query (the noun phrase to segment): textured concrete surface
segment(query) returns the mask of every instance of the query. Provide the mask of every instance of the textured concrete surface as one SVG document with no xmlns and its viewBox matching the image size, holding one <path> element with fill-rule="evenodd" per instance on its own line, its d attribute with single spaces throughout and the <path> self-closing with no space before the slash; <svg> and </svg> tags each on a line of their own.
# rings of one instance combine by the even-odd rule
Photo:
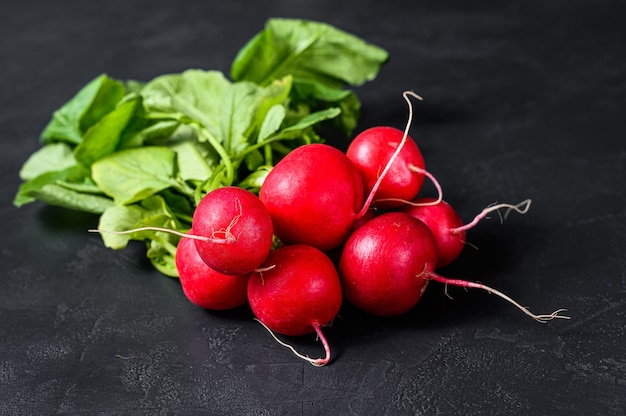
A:
<svg viewBox="0 0 626 416">
<path fill-rule="evenodd" d="M 0 83 L 1 197 L 0 302 L 0 415 L 200 415 L 366 415 L 548 415 L 618 415 L 626 413 L 626 155 L 624 113 L 626 106 L 626 31 L 623 21 L 626 6 L 618 1 L 387 2 L 373 1 L 180 1 L 38 2 L 0 2 Z M 308 18 L 328 22 L 386 48 L 392 57 L 376 80 L 356 90 L 364 105 L 360 129 L 381 123 L 403 128 L 407 111 L 400 92 L 411 88 L 425 98 L 417 108 L 412 134 L 424 152 L 427 168 L 439 178 L 447 198 L 467 221 L 489 203 L 534 200 L 526 216 L 511 215 L 502 226 L 496 216 L 468 233 L 469 247 L 446 275 L 485 282 L 506 292 L 539 313 L 565 306 L 573 319 L 545 324 L 535 323 L 501 300 L 481 292 L 448 289 L 453 299 L 446 298 L 442 285 L 432 284 L 417 309 L 398 319 L 369 318 L 346 306 L 328 333 L 334 361 L 323 369 L 302 362 L 270 338 L 245 307 L 228 313 L 210 313 L 187 303 L 177 281 L 160 275 L 148 265 L 138 244 L 118 253 L 105 248 L 99 238 L 85 231 L 96 225 L 96 218 L 35 203 L 18 209 L 12 206 L 20 164 L 39 146 L 38 135 L 53 111 L 96 74 L 140 80 L 193 67 L 227 71 L 236 51 L 272 16 Z M 289 340 L 302 351 L 316 357 L 323 352 L 312 336 Z"/>
</svg>

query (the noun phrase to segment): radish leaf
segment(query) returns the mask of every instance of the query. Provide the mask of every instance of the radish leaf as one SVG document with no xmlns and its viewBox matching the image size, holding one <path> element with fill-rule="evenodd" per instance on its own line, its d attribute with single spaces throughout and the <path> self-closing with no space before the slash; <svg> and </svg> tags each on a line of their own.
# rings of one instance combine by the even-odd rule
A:
<svg viewBox="0 0 626 416">
<path fill-rule="evenodd" d="M 113 110 L 126 93 L 124 86 L 120 82 L 110 78 L 105 75 L 101 75 L 87 84 L 71 99 L 58 110 L 54 112 L 52 119 L 44 129 L 41 136 L 44 143 L 60 141 L 76 144 L 81 143 L 83 133 L 90 127 L 97 122 L 106 114 Z"/>
<path fill-rule="evenodd" d="M 141 147 L 118 152 L 101 159 L 92 165 L 92 175 L 94 180 L 107 195 L 113 198 L 116 204 L 125 205 L 142 200 L 174 185 L 175 152 L 165 147 Z"/>
</svg>

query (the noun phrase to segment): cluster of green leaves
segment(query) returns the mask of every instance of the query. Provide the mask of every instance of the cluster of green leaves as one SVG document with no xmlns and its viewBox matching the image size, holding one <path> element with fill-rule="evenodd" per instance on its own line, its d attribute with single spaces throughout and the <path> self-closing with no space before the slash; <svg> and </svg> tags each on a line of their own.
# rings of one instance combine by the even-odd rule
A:
<svg viewBox="0 0 626 416">
<path fill-rule="evenodd" d="M 179 73 L 159 76 L 147 82 L 121 81 L 101 74 L 86 85 L 56 112 L 41 134 L 43 146 L 25 162 L 20 172 L 23 182 L 13 202 L 19 206 L 38 200 L 48 204 L 99 214 L 99 230 L 120 231 L 149 226 L 185 232 L 189 230 L 195 206 L 206 193 L 219 187 L 233 185 L 258 192 L 264 178 L 278 160 L 296 147 L 308 143 L 324 141 L 318 130 L 322 123 L 330 123 L 349 135 L 356 125 L 360 108 L 359 100 L 347 87 L 360 85 L 374 78 L 389 56 L 384 50 L 353 35 L 323 23 L 293 19 L 270 19 L 264 28 L 239 51 L 231 67 L 230 79 L 220 71 L 192 69 Z M 130 240 L 146 241 L 148 258 L 157 269 L 169 276 L 177 276 L 174 260 L 178 238 L 175 234 L 153 231 L 139 231 L 129 234 L 101 234 L 106 247 L 124 249 Z"/>
</svg>

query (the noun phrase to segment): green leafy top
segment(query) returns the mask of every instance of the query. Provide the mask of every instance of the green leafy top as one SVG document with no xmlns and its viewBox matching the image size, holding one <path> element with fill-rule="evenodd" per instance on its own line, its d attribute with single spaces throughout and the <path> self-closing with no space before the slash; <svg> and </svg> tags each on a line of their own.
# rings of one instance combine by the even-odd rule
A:
<svg viewBox="0 0 626 416">
<path fill-rule="evenodd" d="M 292 19 L 270 19 L 263 30 L 244 46 L 234 60 L 229 80 L 221 71 L 192 69 L 176 74 L 165 74 L 146 82 L 116 80 L 104 74 L 93 79 L 55 112 L 41 135 L 43 146 L 25 162 L 20 172 L 23 181 L 13 201 L 18 207 L 37 200 L 67 208 L 100 214 L 100 229 L 119 231 L 142 226 L 158 226 L 184 232 L 189 229 L 195 207 L 205 193 L 222 186 L 237 185 L 257 193 L 270 168 L 286 154 L 302 144 L 322 141 L 318 127 L 328 120 L 348 135 L 356 125 L 360 109 L 359 99 L 346 87 L 356 86 L 374 78 L 388 57 L 385 51 L 354 36 L 323 23 Z M 167 275 L 177 276 L 174 260 L 177 237 L 154 231 L 145 231 L 127 235 L 101 234 L 105 244 L 114 249 L 124 248 L 130 239 L 146 241 L 148 256 L 156 268 Z"/>
<path fill-rule="evenodd" d="M 358 86 L 375 78 L 381 67 L 389 58 L 387 51 L 355 36 L 325 23 L 276 18 L 268 21 L 264 29 L 250 40 L 238 53 L 231 67 L 231 78 L 236 81 L 250 81 L 264 86 L 276 79 L 289 75 L 294 79 L 294 89 L 292 93 L 297 105 L 310 107 L 318 110 L 332 106 L 342 109 L 335 122 L 335 125 L 349 135 L 357 124 L 360 108 L 360 102 L 352 91 L 343 88 L 347 86 Z"/>
<path fill-rule="evenodd" d="M 313 82 L 328 88 L 336 89 L 348 85 L 357 86 L 375 78 L 382 63 L 388 59 L 387 52 L 352 35 L 327 24 L 308 21 L 300 21 L 296 24 L 291 19 L 270 19 L 265 28 L 245 45 L 236 57 L 231 68 L 231 78 L 236 81 L 247 80 L 266 86 L 274 80 L 290 74 L 297 81 Z"/>
</svg>

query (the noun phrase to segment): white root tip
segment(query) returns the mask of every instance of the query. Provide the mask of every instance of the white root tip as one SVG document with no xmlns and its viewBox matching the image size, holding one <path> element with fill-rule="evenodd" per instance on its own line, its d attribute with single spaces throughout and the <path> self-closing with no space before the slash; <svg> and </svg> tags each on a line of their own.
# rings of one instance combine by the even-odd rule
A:
<svg viewBox="0 0 626 416">
<path fill-rule="evenodd" d="M 276 342 L 292 351 L 296 356 L 304 360 L 317 367 L 325 366 L 330 360 L 330 351 L 328 343 L 326 339 L 321 332 L 319 325 L 315 324 L 313 326 L 324 347 L 326 355 L 325 357 L 315 359 L 308 356 L 300 353 L 291 345 L 279 339 L 276 335 L 270 328 L 257 318 L 253 318 L 258 322 L 269 332 Z"/>
<path fill-rule="evenodd" d="M 505 203 L 497 204 L 493 204 L 484 209 L 470 222 L 462 226 L 452 229 L 451 232 L 456 233 L 466 231 L 475 226 L 490 213 L 496 211 L 500 217 L 502 223 L 512 211 L 514 211 L 520 214 L 526 214 L 530 208 L 531 203 L 531 199 L 527 199 L 515 205 Z M 501 214 L 499 209 L 506 209 L 505 213 Z"/>
<path fill-rule="evenodd" d="M 551 320 L 556 319 L 563 319 L 567 320 L 571 319 L 571 317 L 564 315 L 560 315 L 561 312 L 565 312 L 568 310 L 567 309 L 562 309 L 564 308 L 556 310 L 550 314 L 540 315 L 536 315 L 530 314 L 535 320 L 541 323 L 546 323 Z"/>
<path fill-rule="evenodd" d="M 511 211 L 515 211 L 520 214 L 525 214 L 529 211 L 532 201 L 531 199 L 527 199 L 515 205 L 507 206 L 506 205 L 508 204 L 502 204 L 501 208 L 504 207 L 508 208 L 504 214 L 503 213 L 503 218 L 506 219 L 510 213 Z"/>
</svg>

